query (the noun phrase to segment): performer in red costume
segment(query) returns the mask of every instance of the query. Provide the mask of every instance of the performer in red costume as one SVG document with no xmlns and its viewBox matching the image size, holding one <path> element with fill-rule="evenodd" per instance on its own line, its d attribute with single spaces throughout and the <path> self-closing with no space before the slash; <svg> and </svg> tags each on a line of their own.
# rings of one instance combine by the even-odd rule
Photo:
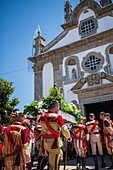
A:
<svg viewBox="0 0 113 170">
<path fill-rule="evenodd" d="M 35 135 L 35 139 L 36 149 L 38 152 L 38 161 L 37 170 L 43 170 L 44 168 L 48 163 L 48 155 L 46 150 L 42 150 L 44 151 L 42 153 L 41 138 L 41 133 L 42 129 L 41 125 L 37 125 L 34 130 Z M 48 111 L 44 109 L 39 109 L 38 111 L 39 113 L 39 117 L 38 115 L 37 120 Z"/>
<path fill-rule="evenodd" d="M 103 125 L 104 139 L 108 153 L 111 157 L 111 161 L 112 163 L 110 167 L 107 169 L 113 169 L 113 150 L 112 152 L 113 148 L 113 129 L 112 125 L 111 120 L 106 118 L 106 113 L 104 112 L 100 112 L 100 119 L 103 120 Z"/>
<path fill-rule="evenodd" d="M 28 132 L 28 142 L 29 144 L 31 139 L 30 134 L 30 129 L 32 131 L 30 127 L 30 122 L 29 124 L 27 117 L 26 116 L 26 114 L 22 123 L 23 126 L 27 128 Z"/>
<path fill-rule="evenodd" d="M 54 100 L 55 101 L 52 101 L 49 107 L 48 113 L 42 114 L 39 118 L 37 123 L 42 125 L 42 135 L 41 133 L 42 140 L 42 152 L 45 152 L 45 148 L 49 153 L 49 170 L 58 170 L 59 167 L 58 166 L 61 156 L 63 157 L 61 148 L 63 145 L 63 144 L 61 140 L 60 135 L 61 129 L 63 134 L 69 142 L 70 141 L 71 141 L 70 133 L 66 125 L 65 124 L 63 119 L 62 116 L 58 115 L 59 108 L 60 106 L 58 102 Z"/>
<path fill-rule="evenodd" d="M 110 118 L 110 113 L 106 113 L 106 117 L 109 121 L 112 127 L 113 127 L 113 122 Z"/>
<path fill-rule="evenodd" d="M 28 133 L 27 128 L 22 125 L 22 122 L 24 118 L 24 115 L 22 113 L 18 113 L 18 117 L 16 114 L 15 122 L 10 125 L 9 126 L 5 128 L 4 133 L 3 153 L 3 158 L 4 162 L 5 170 L 13 170 L 13 169 L 17 170 L 22 169 L 20 170 L 25 170 L 25 164 L 27 165 L 27 169 L 30 170 L 32 169 L 31 162 L 29 147 L 28 142 Z"/>
<path fill-rule="evenodd" d="M 89 120 L 86 124 L 86 125 L 88 129 L 88 131 L 90 135 L 90 140 L 92 152 L 92 154 L 94 161 L 95 165 L 95 169 L 97 170 L 99 169 L 98 166 L 97 155 L 96 157 L 97 153 L 96 147 L 97 145 L 99 153 L 101 160 L 101 166 L 103 169 L 106 165 L 106 163 L 104 163 L 103 148 L 102 138 L 100 132 L 100 126 L 98 121 L 94 119 L 96 118 L 95 117 L 94 113 L 90 113 L 89 116 Z"/>
<path fill-rule="evenodd" d="M 86 158 L 87 146 L 86 139 L 87 141 L 89 140 L 89 136 L 87 128 L 84 124 L 83 126 L 83 120 L 81 117 L 81 124 L 77 124 L 72 127 L 72 129 L 74 137 L 74 146 L 76 151 L 77 157 L 77 169 L 79 170 L 81 169 L 80 166 L 80 158 L 82 158 L 82 166 L 82 170 L 86 170 L 87 169 L 86 166 Z"/>
</svg>

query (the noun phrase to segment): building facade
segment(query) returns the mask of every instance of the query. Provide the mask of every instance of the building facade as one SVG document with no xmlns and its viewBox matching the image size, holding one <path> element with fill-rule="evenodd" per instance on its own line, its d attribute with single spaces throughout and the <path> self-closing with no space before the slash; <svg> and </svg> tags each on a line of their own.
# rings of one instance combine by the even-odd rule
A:
<svg viewBox="0 0 113 170">
<path fill-rule="evenodd" d="M 64 100 L 76 104 L 79 109 L 81 109 L 81 115 L 86 116 L 91 112 L 95 112 L 97 119 L 99 116 L 99 112 L 102 111 L 108 112 L 113 116 L 113 110 L 113 4 L 111 0 L 101 0 L 100 4 L 93 0 L 81 0 L 79 4 L 72 11 L 72 8 L 69 0 L 65 1 L 65 18 L 66 22 L 60 26 L 65 30 L 46 46 L 45 45 L 45 39 L 41 36 L 40 29 L 38 32 L 38 36 L 34 39 L 35 43 L 34 48 L 35 48 L 35 52 L 34 56 L 28 58 L 34 63 L 33 67 L 35 76 L 35 100 L 39 100 L 39 98 L 43 98 L 43 95 L 48 95 L 49 89 L 55 82 L 58 87 L 62 87 L 64 91 Z"/>
</svg>

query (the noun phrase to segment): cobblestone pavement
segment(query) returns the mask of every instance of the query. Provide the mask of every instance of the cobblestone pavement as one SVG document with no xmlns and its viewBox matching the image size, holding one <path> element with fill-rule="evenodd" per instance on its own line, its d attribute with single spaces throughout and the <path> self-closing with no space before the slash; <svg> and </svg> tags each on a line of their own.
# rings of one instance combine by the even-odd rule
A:
<svg viewBox="0 0 113 170">
<path fill-rule="evenodd" d="M 68 160 L 66 163 L 66 170 L 76 170 L 76 159 L 72 159 L 74 160 Z M 92 156 L 88 157 L 86 159 L 86 167 L 90 170 L 94 170 L 94 164 Z M 105 155 L 105 159 L 104 157 L 106 163 L 106 167 L 109 167 L 111 165 L 111 161 L 109 156 L 107 155 Z M 105 170 L 108 168 L 100 168 L 101 166 L 101 161 L 99 156 L 97 156 L 99 168 L 99 170 Z M 60 169 L 60 170 L 64 170 L 64 162 L 61 162 Z M 38 162 L 34 161 L 34 165 L 38 164 L 36 163 Z M 33 167 L 33 170 L 38 169 L 35 167 Z M 47 167 L 45 167 L 45 170 L 47 170 Z"/>
</svg>

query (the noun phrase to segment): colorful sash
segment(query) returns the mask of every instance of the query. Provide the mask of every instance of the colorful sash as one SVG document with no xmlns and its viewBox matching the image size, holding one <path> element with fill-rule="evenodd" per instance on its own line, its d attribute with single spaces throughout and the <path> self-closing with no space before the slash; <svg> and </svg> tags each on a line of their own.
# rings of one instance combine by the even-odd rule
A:
<svg viewBox="0 0 113 170">
<path fill-rule="evenodd" d="M 83 142 L 84 149 L 87 149 L 87 146 L 85 138 L 75 136 L 82 130 L 83 130 L 84 126 L 80 127 L 74 134 L 74 139 L 82 140 Z"/>
<path fill-rule="evenodd" d="M 96 126 L 98 121 L 96 119 L 95 122 L 89 133 L 91 135 L 94 130 Z"/>
</svg>

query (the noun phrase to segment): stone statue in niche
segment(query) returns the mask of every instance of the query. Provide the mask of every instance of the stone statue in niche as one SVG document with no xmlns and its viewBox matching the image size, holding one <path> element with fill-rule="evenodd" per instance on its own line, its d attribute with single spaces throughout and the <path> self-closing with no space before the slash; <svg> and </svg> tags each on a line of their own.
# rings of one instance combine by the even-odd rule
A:
<svg viewBox="0 0 113 170">
<path fill-rule="evenodd" d="M 74 67 L 72 70 L 72 80 L 77 79 L 76 71 Z"/>
<path fill-rule="evenodd" d="M 91 86 L 96 85 L 101 83 L 101 81 L 99 73 L 95 74 L 94 74 L 87 76 L 88 84 L 88 86 Z"/>
</svg>

